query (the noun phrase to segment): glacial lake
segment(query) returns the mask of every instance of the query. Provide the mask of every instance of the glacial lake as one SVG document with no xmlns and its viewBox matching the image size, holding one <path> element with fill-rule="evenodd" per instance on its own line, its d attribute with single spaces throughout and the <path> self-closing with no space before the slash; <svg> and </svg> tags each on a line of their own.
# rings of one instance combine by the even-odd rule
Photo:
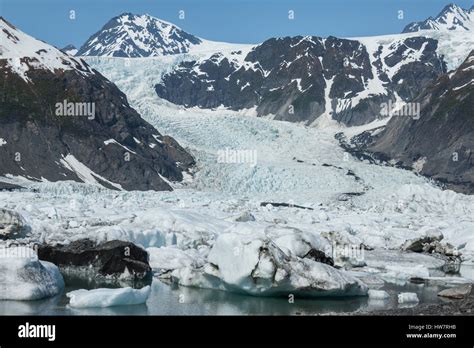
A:
<svg viewBox="0 0 474 348">
<path fill-rule="evenodd" d="M 401 292 L 416 292 L 421 303 L 438 303 L 444 300 L 437 296 L 438 292 L 448 287 L 444 284 L 418 284 L 409 282 L 403 285 L 387 283 L 379 289 L 386 290 L 392 297 L 386 301 L 378 301 L 370 300 L 366 297 L 327 298 L 295 298 L 294 303 L 290 303 L 288 298 L 266 297 L 254 297 L 215 290 L 181 287 L 154 279 L 151 294 L 146 304 L 142 305 L 101 308 L 74 309 L 68 307 L 68 299 L 65 294 L 70 291 L 86 287 L 79 283 L 72 286 L 67 286 L 62 294 L 50 299 L 35 301 L 0 301 L 0 315 L 295 315 L 338 314 L 349 313 L 358 311 L 362 312 L 383 309 L 397 308 L 397 294 Z M 474 265 L 462 266 L 461 275 L 466 278 L 473 279 L 474 271 Z"/>
</svg>

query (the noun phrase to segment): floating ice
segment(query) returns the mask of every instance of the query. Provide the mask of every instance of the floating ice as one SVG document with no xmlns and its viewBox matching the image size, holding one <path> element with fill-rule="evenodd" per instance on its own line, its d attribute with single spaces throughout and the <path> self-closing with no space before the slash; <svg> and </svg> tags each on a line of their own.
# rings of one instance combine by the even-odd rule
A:
<svg viewBox="0 0 474 348">
<path fill-rule="evenodd" d="M 368 293 L 369 299 L 378 300 L 382 300 L 390 298 L 390 296 L 386 291 L 380 290 L 372 290 L 372 289 L 368 291 Z"/>
<path fill-rule="evenodd" d="M 406 292 L 404 293 L 402 293 L 398 294 L 398 303 L 402 304 L 405 303 L 415 303 L 420 302 L 416 293 L 412 293 Z"/>
<path fill-rule="evenodd" d="M 43 261 L 39 261 L 33 250 L 25 247 L 5 248 L 0 248 L 0 300 L 36 300 L 51 297 L 60 293 L 64 287 L 64 280 L 57 266 L 51 263 Z"/>
<path fill-rule="evenodd" d="M 346 272 L 338 270 L 330 265 L 302 257 L 305 253 L 301 246 L 306 245 L 308 250 L 322 246 L 317 238 L 305 240 L 305 234 L 297 231 L 293 230 L 293 238 L 288 238 L 288 231 L 281 231 L 273 230 L 268 234 L 251 229 L 243 228 L 239 231 L 233 231 L 219 235 L 207 258 L 207 264 L 202 267 L 186 267 L 174 270 L 172 274 L 181 285 L 221 289 L 255 295 L 280 295 L 299 294 L 307 296 L 354 296 L 367 294 L 367 286 Z"/>
<path fill-rule="evenodd" d="M 67 293 L 67 296 L 70 300 L 69 306 L 75 308 L 106 307 L 126 305 L 137 305 L 146 303 L 151 291 L 150 285 L 138 290 L 130 287 L 115 289 L 110 289 L 104 288 L 100 289 L 88 290 L 83 289 L 74 291 Z"/>
</svg>

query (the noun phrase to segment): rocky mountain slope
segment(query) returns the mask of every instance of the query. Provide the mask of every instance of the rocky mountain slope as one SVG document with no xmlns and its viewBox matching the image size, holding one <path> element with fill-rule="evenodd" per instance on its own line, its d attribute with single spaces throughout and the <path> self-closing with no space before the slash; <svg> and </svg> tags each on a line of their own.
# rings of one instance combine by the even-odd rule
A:
<svg viewBox="0 0 474 348">
<path fill-rule="evenodd" d="M 473 40 L 465 35 L 469 32 L 472 10 L 464 10 L 455 5 L 449 5 L 435 18 L 437 30 L 426 30 L 417 34 L 422 25 L 413 25 L 403 34 L 350 39 L 310 37 L 296 37 L 272 38 L 259 45 L 235 45 L 204 40 L 184 32 L 174 25 L 147 15 L 124 14 L 114 18 L 84 44 L 77 56 L 158 57 L 165 55 L 179 55 L 178 64 L 154 82 L 157 95 L 166 100 L 185 107 L 216 108 L 220 107 L 275 119 L 323 126 L 341 124 L 352 126 L 362 125 L 384 117 L 380 106 L 389 102 L 410 101 L 432 81 L 450 69 L 458 67 L 469 52 L 467 47 Z"/>
<path fill-rule="evenodd" d="M 404 28 L 403 33 L 414 32 L 422 30 L 438 30 L 461 31 L 474 31 L 474 6 L 468 10 L 460 7 L 454 4 L 449 4 L 435 17 L 430 17 L 423 21 L 411 23 Z"/>
<path fill-rule="evenodd" d="M 181 53 L 186 53 L 192 46 L 200 44 L 202 40 L 192 35 L 187 33 L 178 27 L 172 24 L 148 15 L 137 15 L 129 13 L 125 13 L 113 18 L 98 31 L 87 40 L 77 53 L 78 56 L 103 56 L 126 57 L 150 57 Z"/>
<path fill-rule="evenodd" d="M 258 116 L 272 116 L 278 120 L 311 123 L 315 121 L 335 120 L 348 125 L 359 125 L 368 123 L 380 117 L 380 105 L 384 102 L 411 99 L 432 80 L 445 72 L 445 64 L 437 52 L 438 41 L 424 37 L 402 37 L 370 46 L 355 40 L 298 36 L 270 39 L 248 50 L 235 51 L 229 54 L 217 53 L 199 60 L 182 62 L 174 71 L 165 75 L 156 88 L 158 96 L 176 104 L 188 107 L 215 108 L 221 106 L 234 110 L 255 108 Z"/>
<path fill-rule="evenodd" d="M 69 56 L 57 49 L 22 32 L 0 17 L 0 176 L 43 181 L 73 180 L 98 184 L 115 189 L 138 190 L 171 190 L 168 181 L 179 181 L 183 179 L 182 172 L 188 169 L 195 161 L 174 139 L 162 135 L 142 118 L 129 104 L 125 95 L 112 83 L 80 59 Z"/>
<path fill-rule="evenodd" d="M 408 117 L 393 117 L 388 123 L 385 130 L 377 136 L 377 140 L 369 147 L 370 151 L 393 159 L 403 166 L 411 167 L 420 173 L 446 183 L 448 187 L 466 193 L 474 193 L 474 50 L 458 69 L 442 76 L 423 91 L 413 102 L 420 103 L 421 111 L 418 121 Z"/>
</svg>

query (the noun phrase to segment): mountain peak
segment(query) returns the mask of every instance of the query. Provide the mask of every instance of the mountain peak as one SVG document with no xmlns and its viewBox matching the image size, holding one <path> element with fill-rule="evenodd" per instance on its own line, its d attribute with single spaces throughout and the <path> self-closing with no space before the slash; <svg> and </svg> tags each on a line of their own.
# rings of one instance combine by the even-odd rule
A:
<svg viewBox="0 0 474 348">
<path fill-rule="evenodd" d="M 0 17 L 0 60 L 4 60 L 11 71 L 17 74 L 25 80 L 29 81 L 28 74 L 30 70 L 42 69 L 51 71 L 60 70 L 75 70 L 88 74 L 93 72 L 85 63 L 78 59 L 74 59 L 56 48 L 32 37 L 19 30 L 13 25 L 2 17 Z"/>
<path fill-rule="evenodd" d="M 200 44 L 202 40 L 186 32 L 174 24 L 170 23 L 147 14 L 135 14 L 126 12 L 119 15 L 113 18 L 102 27 L 102 29 L 90 37 L 87 41 L 79 50 L 77 55 L 92 56 L 140 57 L 147 57 L 168 55 L 188 52 L 192 46 Z"/>
<path fill-rule="evenodd" d="M 410 23 L 404 28 L 403 33 L 412 32 L 416 32 L 421 30 L 462 31 L 470 31 L 474 30 L 474 12 L 473 10 L 474 6 L 469 10 L 464 9 L 454 3 L 450 3 L 444 7 L 440 13 L 435 17 L 429 17 L 423 21 Z"/>
<path fill-rule="evenodd" d="M 61 51 L 71 56 L 76 56 L 74 55 L 78 52 L 77 48 L 74 45 L 70 44 L 68 44 L 68 45 L 62 48 Z"/>
<path fill-rule="evenodd" d="M 454 3 L 449 3 L 449 4 L 445 6 L 441 12 L 442 13 L 446 12 L 450 12 L 458 10 L 462 10 L 463 9 Z"/>
<path fill-rule="evenodd" d="M 0 86 L 1 103 L 0 114 L 0 177 L 17 177 L 37 181 L 61 181 L 70 180 L 103 186 L 115 190 L 171 190 L 170 181 L 181 181 L 185 171 L 194 163 L 194 159 L 172 138 L 161 135 L 157 130 L 141 118 L 139 114 L 130 106 L 125 95 L 112 83 L 99 73 L 93 70 L 81 59 L 69 56 L 55 47 L 29 36 L 0 19 L 0 72 L 3 82 Z M 18 162 L 15 158 L 14 153 L 22 153 L 22 161 Z M 124 148 L 133 160 L 124 159 Z"/>
</svg>

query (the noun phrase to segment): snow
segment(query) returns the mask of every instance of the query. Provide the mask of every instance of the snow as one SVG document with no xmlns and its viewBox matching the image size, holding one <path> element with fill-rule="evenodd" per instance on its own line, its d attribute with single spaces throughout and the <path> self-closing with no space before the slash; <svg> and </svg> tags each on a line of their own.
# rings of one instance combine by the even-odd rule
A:
<svg viewBox="0 0 474 348">
<path fill-rule="evenodd" d="M 54 47 L 36 39 L 24 33 L 7 22 L 2 18 L 0 18 L 0 59 L 5 59 L 13 72 L 17 73 L 24 81 L 29 82 L 28 73 L 29 69 L 46 69 L 52 72 L 59 70 L 75 70 L 83 74 L 93 74 L 93 71 L 79 59 L 74 58 L 66 54 Z"/>
<path fill-rule="evenodd" d="M 406 170 L 370 164 L 347 155 L 333 138 L 337 129 L 307 127 L 297 124 L 247 116 L 251 111 L 235 112 L 219 108 L 215 110 L 185 109 L 158 98 L 153 88 L 163 75 L 187 57 L 177 55 L 158 58 L 136 58 L 136 64 L 126 65 L 124 59 L 91 57 L 86 60 L 125 92 L 132 106 L 163 134 L 172 136 L 195 156 L 197 165 L 193 178 L 182 184 L 174 184 L 174 192 L 140 192 L 110 191 L 95 184 L 95 175 L 68 156 L 64 164 L 87 179 L 84 184 L 71 182 L 37 183 L 21 180 L 21 185 L 38 192 L 0 192 L 0 207 L 17 211 L 28 219 L 31 233 L 26 241 L 55 242 L 66 243 L 83 237 L 99 241 L 118 239 L 134 242 L 149 250 L 152 268 L 169 272 L 180 284 L 256 294 L 285 294 L 313 286 L 320 278 L 327 287 L 325 293 L 334 294 L 349 293 L 343 284 L 353 284 L 353 293 L 361 293 L 354 280 L 356 271 L 348 273 L 302 257 L 310 245 L 322 250 L 335 243 L 351 246 L 363 244 L 376 249 L 365 253 L 366 266 L 360 270 L 372 268 L 381 276 L 406 278 L 413 276 L 426 276 L 427 264 L 440 260 L 420 254 L 401 254 L 395 251 L 406 241 L 436 229 L 443 233 L 445 241 L 457 246 L 464 244 L 463 255 L 468 261 L 474 254 L 474 197 L 440 189 L 426 179 Z M 218 163 L 217 152 L 226 148 L 256 150 L 259 160 L 256 166 Z M 260 206 L 263 201 L 290 203 L 310 207 L 315 210 L 282 207 Z M 240 222 L 229 218 L 248 212 L 255 216 L 255 221 Z M 346 192 L 365 192 L 345 202 L 338 201 L 337 197 Z M 261 281 L 252 284 L 250 274 L 257 259 L 258 265 L 254 272 Z M 257 255 L 256 250 L 263 245 L 268 245 L 269 255 Z M 232 252 L 235 247 L 246 256 L 244 261 Z M 209 260 L 219 263 L 223 267 L 216 270 Z M 345 174 L 352 170 L 361 180 Z M 371 125 L 383 125 L 384 120 Z M 13 184 L 19 178 L 9 178 Z"/>
<path fill-rule="evenodd" d="M 105 141 L 104 142 L 105 145 L 115 144 L 121 147 L 125 150 L 130 153 L 136 154 L 137 153 L 131 150 L 127 147 L 124 145 L 123 145 L 114 139 L 109 139 Z M 138 141 L 135 137 L 134 139 L 136 143 Z"/>
<path fill-rule="evenodd" d="M 453 91 L 456 91 L 464 88 L 470 85 L 474 84 L 474 79 L 473 79 L 468 82 L 460 86 L 453 88 Z"/>
<path fill-rule="evenodd" d="M 80 289 L 67 293 L 66 296 L 70 299 L 69 306 L 73 308 L 78 308 L 107 307 L 127 305 L 134 305 L 145 304 L 151 292 L 151 286 L 147 286 L 141 289 L 134 289 L 130 287 L 115 289 L 102 288 L 91 290 Z"/>
<path fill-rule="evenodd" d="M 108 180 L 96 173 L 89 169 L 88 167 L 78 160 L 72 155 L 68 154 L 59 161 L 64 167 L 77 174 L 77 175 L 83 182 L 100 185 L 102 184 L 96 179 L 100 179 L 102 182 L 106 182 L 116 188 L 120 190 L 122 189 L 121 185 L 112 182 Z"/>
<path fill-rule="evenodd" d="M 418 37 L 422 36 L 434 39 L 438 41 L 437 53 L 442 56 L 447 65 L 448 71 L 455 69 L 460 66 L 469 54 L 474 44 L 474 37 L 470 31 L 451 31 L 429 30 L 421 30 L 423 31 L 409 33 L 385 35 L 368 37 L 364 37 L 350 38 L 353 40 L 358 40 L 368 48 L 369 54 L 372 60 L 373 55 L 381 44 L 383 48 L 384 53 L 390 53 L 389 47 L 394 47 L 407 38 L 414 37 Z"/>
<path fill-rule="evenodd" d="M 411 24 L 411 29 L 415 29 L 419 32 L 419 23 L 427 24 L 431 29 L 435 30 L 444 31 L 462 31 L 460 32 L 473 31 L 474 29 L 474 9 L 466 10 L 454 4 L 450 4 L 449 6 L 444 9 L 438 16 L 434 18 L 430 18 L 423 22 L 417 22 Z"/>
<path fill-rule="evenodd" d="M 331 128 L 335 129 L 340 128 L 339 123 L 332 118 L 333 113 L 332 100 L 329 95 L 330 95 L 331 90 L 335 76 L 331 77 L 333 78 L 327 79 L 325 77 L 325 82 L 326 84 L 324 92 L 325 94 L 325 106 L 324 113 L 317 118 L 312 124 L 313 127 L 321 129 L 327 128 Z"/>
<path fill-rule="evenodd" d="M 43 261 L 39 261 L 33 249 L 25 247 L 9 247 L 1 246 L 0 251 L 0 300 L 38 300 L 54 296 L 60 293 L 64 287 L 64 283 L 63 278 L 56 266 L 48 262 Z"/>
<path fill-rule="evenodd" d="M 74 48 L 73 49 L 65 50 L 64 52 L 69 55 L 71 56 L 75 56 L 77 54 L 78 50 L 79 49 Z"/>
<path fill-rule="evenodd" d="M 231 44 L 216 42 L 194 37 L 198 42 L 194 43 L 185 36 L 190 34 L 187 34 L 180 28 L 174 24 L 154 17 L 148 14 L 136 15 L 124 14 L 116 18 L 118 24 L 101 31 L 102 36 L 114 37 L 110 42 L 102 43 L 98 42 L 98 38 L 86 43 L 86 51 L 81 53 L 85 56 L 96 55 L 99 50 L 99 56 L 106 57 L 113 57 L 114 53 L 121 52 L 135 59 L 140 55 L 145 55 L 148 57 L 160 57 L 178 55 L 183 54 L 196 55 L 200 56 L 210 53 L 214 53 L 222 49 L 226 50 L 226 48 L 237 51 L 241 48 L 246 48 L 251 45 Z M 142 52 L 136 52 L 137 48 Z"/>
</svg>

